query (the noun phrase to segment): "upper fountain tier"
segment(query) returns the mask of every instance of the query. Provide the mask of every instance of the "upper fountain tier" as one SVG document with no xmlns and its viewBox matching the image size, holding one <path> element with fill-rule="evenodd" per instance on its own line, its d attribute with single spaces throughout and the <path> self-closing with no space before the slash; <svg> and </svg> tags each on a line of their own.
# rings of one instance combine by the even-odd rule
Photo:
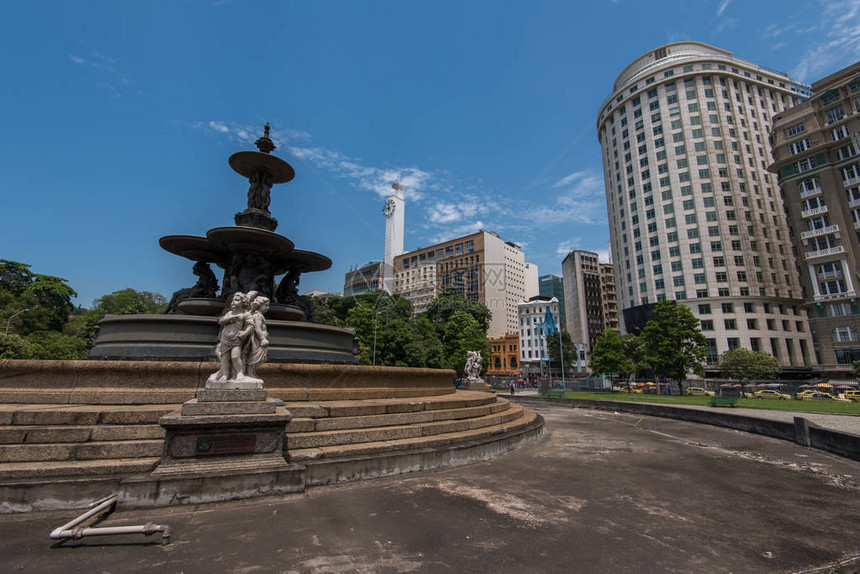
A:
<svg viewBox="0 0 860 574">
<path fill-rule="evenodd" d="M 276 147 L 269 137 L 270 125 L 266 124 L 263 136 L 255 142 L 259 151 L 243 151 L 233 154 L 229 159 L 229 164 L 237 173 L 248 178 L 250 184 L 247 194 L 247 209 L 235 214 L 236 227 L 219 227 L 209 230 L 205 237 L 185 235 L 171 235 L 160 238 L 159 244 L 166 250 L 199 263 L 213 263 L 224 270 L 223 283 L 219 301 L 229 300 L 235 292 L 255 291 L 285 305 L 294 305 L 297 294 L 292 292 L 300 273 L 326 270 L 333 264 L 329 258 L 321 254 L 295 249 L 292 241 L 274 232 L 278 224 L 269 211 L 272 185 L 291 181 L 295 175 L 293 168 L 284 160 L 270 154 Z M 276 292 L 273 278 L 286 272 L 289 282 Z M 214 293 L 206 305 L 220 309 L 223 305 L 212 301 Z M 189 304 L 177 306 L 184 311 L 189 309 Z M 195 302 L 195 311 L 199 312 L 200 305 Z"/>
</svg>

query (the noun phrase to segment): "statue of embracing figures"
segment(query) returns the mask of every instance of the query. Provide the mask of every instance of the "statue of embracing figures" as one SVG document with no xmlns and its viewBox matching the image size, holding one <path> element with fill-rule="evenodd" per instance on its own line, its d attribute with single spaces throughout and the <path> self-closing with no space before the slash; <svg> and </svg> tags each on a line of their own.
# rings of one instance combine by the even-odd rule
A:
<svg viewBox="0 0 860 574">
<path fill-rule="evenodd" d="M 482 358 L 479 352 L 475 351 L 468 351 L 465 367 L 465 373 L 470 380 L 480 380 Z"/>
<path fill-rule="evenodd" d="M 221 330 L 215 352 L 221 364 L 221 368 L 207 379 L 207 388 L 212 383 L 254 383 L 255 387 L 262 388 L 262 380 L 256 377 L 256 367 L 266 361 L 269 342 L 264 314 L 268 311 L 269 299 L 252 291 L 247 294 L 239 292 L 235 293 L 228 308 L 218 319 Z"/>
</svg>

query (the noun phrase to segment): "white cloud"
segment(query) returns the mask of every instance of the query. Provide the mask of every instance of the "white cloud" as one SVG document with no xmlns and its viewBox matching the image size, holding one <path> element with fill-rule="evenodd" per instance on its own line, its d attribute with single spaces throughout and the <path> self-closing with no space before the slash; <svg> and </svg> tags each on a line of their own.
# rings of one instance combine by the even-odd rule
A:
<svg viewBox="0 0 860 574">
<path fill-rule="evenodd" d="M 531 207 L 526 209 L 526 218 L 540 224 L 580 223 L 585 224 L 596 224 L 605 222 L 605 194 L 603 178 L 596 169 L 586 169 L 571 174 L 555 182 L 551 187 L 564 189 L 554 201 Z"/>
<path fill-rule="evenodd" d="M 471 198 L 456 203 L 441 201 L 437 201 L 429 210 L 429 218 L 431 223 L 447 224 L 465 219 L 469 219 L 481 213 L 485 214 L 490 211 L 486 203 L 481 203 L 477 199 Z"/>
<path fill-rule="evenodd" d="M 598 259 L 599 263 L 609 263 L 609 250 L 607 249 L 600 249 L 602 250 L 598 250 L 594 251 L 598 254 Z"/>
<path fill-rule="evenodd" d="M 116 66 L 117 60 L 98 52 L 93 51 L 88 57 L 84 57 L 74 54 L 69 54 L 69 59 L 77 65 L 91 68 L 97 70 L 95 78 L 95 84 L 99 87 L 105 90 L 113 97 L 117 98 L 122 97 L 124 90 L 130 88 L 140 95 L 146 95 L 142 91 L 134 87 L 132 81 L 118 70 Z"/>
<path fill-rule="evenodd" d="M 724 12 L 731 2 L 733 0 L 722 0 L 719 5 L 716 15 L 717 17 L 721 16 L 723 12 Z"/>
<path fill-rule="evenodd" d="M 270 132 L 271 140 L 297 158 L 315 167 L 324 169 L 335 176 L 351 180 L 354 187 L 373 192 L 382 198 L 392 194 L 391 184 L 398 182 L 404 187 L 404 195 L 408 201 L 417 202 L 422 200 L 426 189 L 438 188 L 438 184 L 433 184 L 434 175 L 429 172 L 413 167 L 376 167 L 363 165 L 360 159 L 350 157 L 324 147 L 301 145 L 293 145 L 293 143 L 306 143 L 312 139 L 309 133 L 287 128 L 272 128 Z M 206 123 L 195 123 L 193 127 L 223 135 L 250 147 L 262 134 L 262 126 L 258 124 L 245 124 L 212 120 Z"/>
<path fill-rule="evenodd" d="M 483 222 L 479 220 L 461 225 L 456 227 L 446 229 L 430 239 L 431 243 L 439 243 L 462 236 L 471 234 L 486 228 Z"/>
<path fill-rule="evenodd" d="M 821 0 L 820 21 L 813 27 L 795 33 L 816 32 L 808 40 L 814 41 L 821 37 L 822 40 L 811 45 L 803 55 L 792 72 L 793 77 L 809 82 L 813 81 L 855 61 L 860 50 L 860 0 Z"/>
<path fill-rule="evenodd" d="M 556 253 L 558 256 L 565 257 L 569 252 L 573 250 L 578 246 L 580 242 L 580 238 L 574 238 L 576 239 L 566 240 L 559 243 L 556 249 Z"/>
<path fill-rule="evenodd" d="M 229 132 L 229 128 L 225 124 L 221 122 L 210 121 L 208 125 L 211 128 L 220 133 L 225 133 Z"/>
</svg>

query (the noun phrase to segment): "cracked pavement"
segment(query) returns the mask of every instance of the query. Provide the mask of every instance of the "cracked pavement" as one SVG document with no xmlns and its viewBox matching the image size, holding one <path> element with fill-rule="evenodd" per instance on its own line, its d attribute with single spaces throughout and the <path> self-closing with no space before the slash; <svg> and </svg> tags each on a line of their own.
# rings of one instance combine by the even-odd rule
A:
<svg viewBox="0 0 860 574">
<path fill-rule="evenodd" d="M 170 524 L 174 536 L 169 546 L 140 535 L 100 537 L 54 544 L 47 538 L 51 530 L 81 513 L 76 511 L 0 516 L 0 554 L 5 572 L 232 572 L 344 573 L 349 572 L 697 572 L 858 572 L 860 565 L 860 463 L 781 441 L 728 429 L 636 415 L 550 406 L 537 409 L 546 419 L 546 437 L 496 459 L 452 469 L 311 489 L 301 495 L 201 506 L 115 512 L 101 525 L 110 526 L 156 522 Z"/>
</svg>

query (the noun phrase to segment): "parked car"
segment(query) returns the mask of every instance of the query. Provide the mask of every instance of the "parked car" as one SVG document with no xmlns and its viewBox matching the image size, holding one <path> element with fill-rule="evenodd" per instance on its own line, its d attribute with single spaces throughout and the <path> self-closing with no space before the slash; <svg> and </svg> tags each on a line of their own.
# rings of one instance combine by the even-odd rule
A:
<svg viewBox="0 0 860 574">
<path fill-rule="evenodd" d="M 717 394 L 713 391 L 709 391 L 702 387 L 688 387 L 685 394 L 689 396 L 714 396 Z"/>
<path fill-rule="evenodd" d="M 764 399 L 773 399 L 782 400 L 791 399 L 790 395 L 780 392 L 774 389 L 763 389 L 753 393 L 753 398 Z"/>
<path fill-rule="evenodd" d="M 798 394 L 798 398 L 802 400 L 836 401 L 841 402 L 853 402 L 852 400 L 839 398 L 828 393 L 817 391 L 812 391 L 807 394 L 806 392 Z"/>
<path fill-rule="evenodd" d="M 854 402 L 860 402 L 860 390 L 847 390 L 849 391 L 845 391 L 845 398 L 853 401 Z"/>
</svg>

